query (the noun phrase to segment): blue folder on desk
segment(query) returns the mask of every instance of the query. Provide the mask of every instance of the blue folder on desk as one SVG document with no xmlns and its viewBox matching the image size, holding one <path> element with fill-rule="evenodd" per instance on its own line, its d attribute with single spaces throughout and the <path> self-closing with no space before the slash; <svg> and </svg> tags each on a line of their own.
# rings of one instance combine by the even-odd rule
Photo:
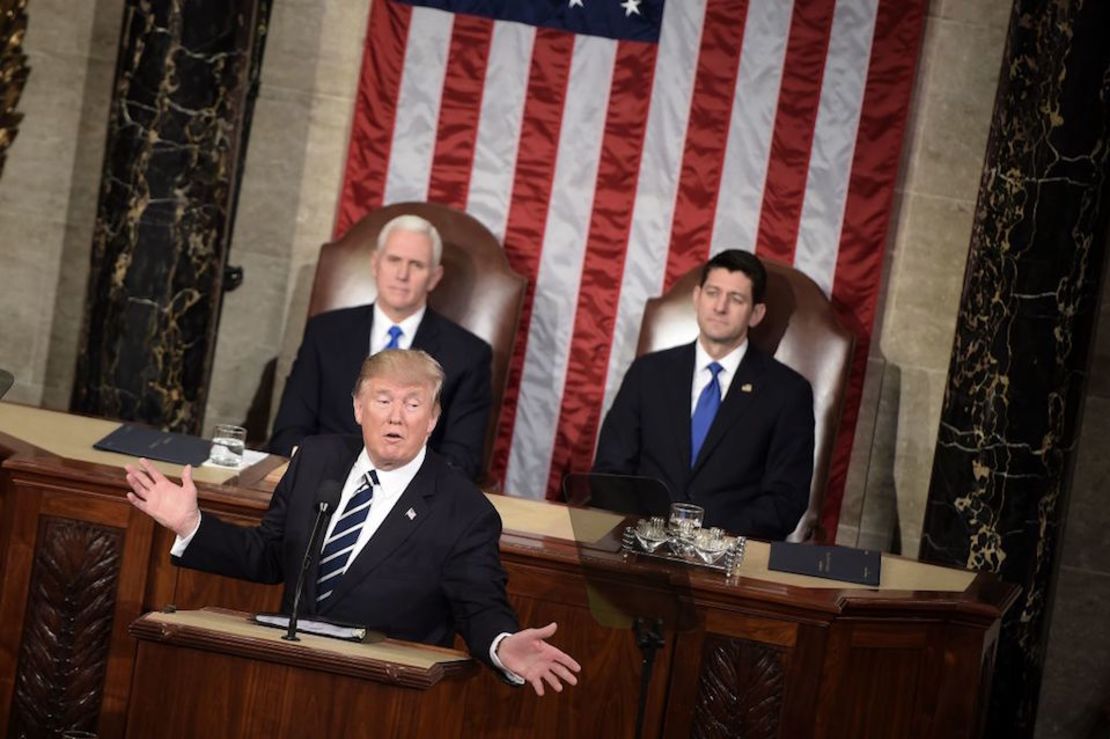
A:
<svg viewBox="0 0 1110 739">
<path fill-rule="evenodd" d="M 92 445 L 95 449 L 179 464 L 198 466 L 208 459 L 211 447 L 211 441 L 188 435 L 163 431 L 133 424 L 122 425 Z"/>
</svg>

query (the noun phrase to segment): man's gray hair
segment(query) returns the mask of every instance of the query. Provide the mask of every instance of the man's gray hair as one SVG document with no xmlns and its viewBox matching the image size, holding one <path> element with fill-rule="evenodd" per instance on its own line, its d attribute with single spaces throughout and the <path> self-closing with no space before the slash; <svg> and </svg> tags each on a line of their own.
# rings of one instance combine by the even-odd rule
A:
<svg viewBox="0 0 1110 739">
<path fill-rule="evenodd" d="M 432 267 L 439 266 L 442 255 L 442 240 L 436 228 L 427 220 L 419 216 L 411 214 L 406 214 L 395 217 L 385 224 L 379 232 L 376 245 L 379 250 L 383 248 L 388 238 L 393 231 L 398 230 L 424 234 L 429 238 L 432 248 Z"/>
</svg>

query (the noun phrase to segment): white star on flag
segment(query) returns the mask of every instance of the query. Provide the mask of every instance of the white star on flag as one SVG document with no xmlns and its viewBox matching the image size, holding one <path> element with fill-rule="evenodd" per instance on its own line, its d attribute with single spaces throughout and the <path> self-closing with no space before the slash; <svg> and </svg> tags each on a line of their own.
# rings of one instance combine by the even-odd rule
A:
<svg viewBox="0 0 1110 739">
<path fill-rule="evenodd" d="M 583 0 L 569 0 L 569 7 L 584 7 Z"/>
<path fill-rule="evenodd" d="M 626 11 L 626 17 L 630 17 L 634 13 L 638 15 L 640 14 L 639 6 L 642 0 L 625 0 L 619 5 Z"/>
</svg>

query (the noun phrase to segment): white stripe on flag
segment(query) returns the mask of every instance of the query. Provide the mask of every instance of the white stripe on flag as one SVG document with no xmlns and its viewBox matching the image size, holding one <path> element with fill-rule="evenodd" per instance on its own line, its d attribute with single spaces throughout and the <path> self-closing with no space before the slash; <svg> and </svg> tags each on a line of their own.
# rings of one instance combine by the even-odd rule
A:
<svg viewBox="0 0 1110 739">
<path fill-rule="evenodd" d="M 842 224 L 869 64 L 878 0 L 838 0 L 834 14 L 826 65 L 816 121 L 804 203 L 800 219 L 794 265 L 814 280 L 829 296 L 833 284 Z"/>
<path fill-rule="evenodd" d="M 503 241 L 509 212 L 531 65 L 524 63 L 531 58 L 535 37 L 535 28 L 525 24 L 494 21 L 468 194 L 467 212 L 485 225 L 499 241 Z"/>
<path fill-rule="evenodd" d="M 576 37 L 568 80 L 548 212 L 540 258 L 533 309 L 506 478 L 506 489 L 544 497 L 561 403 L 585 250 L 590 223 L 616 53 L 616 41 L 582 35 Z"/>
<path fill-rule="evenodd" d="M 667 260 L 672 222 L 705 12 L 705 0 L 684 0 L 667 4 L 663 18 L 638 182 L 607 374 L 602 416 L 606 413 L 634 356 L 645 301 L 661 291 Z"/>
<path fill-rule="evenodd" d="M 412 11 L 398 100 L 384 193 L 383 203 L 426 200 L 436 141 L 440 105 L 454 18 L 453 14 L 438 10 L 416 7 Z"/>
<path fill-rule="evenodd" d="M 737 248 L 755 252 L 764 188 L 792 14 L 793 3 L 788 0 L 751 0 L 748 8 L 735 93 L 710 246 L 710 256 L 725 249 Z"/>
</svg>

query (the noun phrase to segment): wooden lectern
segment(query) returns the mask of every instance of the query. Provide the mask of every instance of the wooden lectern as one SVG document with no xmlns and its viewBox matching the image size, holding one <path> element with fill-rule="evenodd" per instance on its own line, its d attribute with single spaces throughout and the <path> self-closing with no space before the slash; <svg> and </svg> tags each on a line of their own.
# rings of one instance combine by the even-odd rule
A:
<svg viewBox="0 0 1110 739">
<path fill-rule="evenodd" d="M 439 736 L 493 739 L 633 736 L 641 688 L 645 697 L 644 736 L 650 739 L 727 736 L 834 739 L 972 739 L 980 735 L 1001 619 L 1018 592 L 992 575 L 944 568 L 883 554 L 880 586 L 873 588 L 770 571 L 766 543 L 750 541 L 738 578 L 648 561 L 619 551 L 622 516 L 508 496 L 490 495 L 502 519 L 501 557 L 509 576 L 509 597 L 524 625 L 559 624 L 553 642 L 583 664 L 579 686 L 537 698 L 529 688 L 511 688 L 484 667 L 468 680 L 446 680 L 425 690 L 344 672 L 336 664 L 282 663 L 266 652 L 232 653 L 226 644 L 164 643 L 143 630 L 127 631 L 142 614 L 174 603 L 179 610 L 216 606 L 249 612 L 277 610 L 281 590 L 171 566 L 169 551 L 174 537 L 128 504 L 120 457 L 90 450 L 114 423 L 0 404 L 0 535 L 0 736 L 47 736 L 61 728 L 92 728 L 103 738 L 168 735 L 168 724 L 189 724 L 183 736 L 207 737 L 234 705 L 252 720 L 318 720 L 328 727 L 313 736 L 347 736 L 363 725 L 343 726 L 344 717 L 367 715 L 376 736 L 422 736 L 423 721 L 433 717 Z M 216 472 L 206 468 L 197 473 L 202 510 L 242 524 L 257 523 L 269 503 L 270 489 L 249 474 L 199 480 Z M 162 684 L 176 686 L 152 702 L 146 690 L 168 669 L 189 671 Z M 659 643 L 652 672 L 642 682 L 643 641 Z M 241 736 L 284 735 L 275 730 L 242 730 Z M 189 706 L 176 721 L 166 721 L 173 705 Z M 634 630 L 636 619 L 654 634 Z"/>
<path fill-rule="evenodd" d="M 170 613 L 152 612 L 133 622 L 129 630 L 138 642 L 126 731 L 128 737 L 159 737 L 163 739 L 274 737 L 317 739 L 324 737 L 451 737 L 461 735 L 466 679 L 477 672 L 477 664 L 461 651 L 391 640 L 365 645 L 301 633 L 299 642 L 283 641 L 284 631 L 253 624 L 244 613 L 219 608 Z"/>
</svg>

